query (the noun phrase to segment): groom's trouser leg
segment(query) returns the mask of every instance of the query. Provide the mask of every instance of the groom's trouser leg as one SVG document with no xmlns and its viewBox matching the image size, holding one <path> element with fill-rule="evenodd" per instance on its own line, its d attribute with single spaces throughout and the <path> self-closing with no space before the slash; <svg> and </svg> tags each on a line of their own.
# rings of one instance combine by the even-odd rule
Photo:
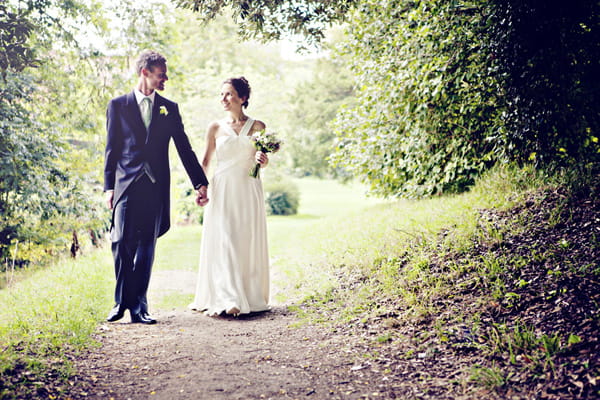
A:
<svg viewBox="0 0 600 400">
<path fill-rule="evenodd" d="M 122 305 L 133 313 L 147 311 L 146 293 L 148 288 L 157 234 L 160 223 L 160 197 L 155 185 L 144 177 L 133 183 L 116 206 L 115 211 L 115 224 L 121 223 L 121 239 L 113 243 L 113 254 L 115 261 L 115 272 L 117 281 L 115 293 L 115 302 Z"/>
<path fill-rule="evenodd" d="M 133 270 L 133 258 L 134 250 L 132 247 L 130 242 L 126 240 L 122 240 L 112 243 L 112 250 L 114 259 L 116 280 L 115 295 L 115 303 L 118 304 L 127 309 L 131 309 L 135 304 L 135 298 L 132 294 L 131 289 L 131 277 Z"/>
<path fill-rule="evenodd" d="M 114 214 L 113 229 L 116 231 L 111 234 L 114 236 L 112 244 L 112 250 L 114 261 L 116 283 L 114 299 L 116 304 L 118 304 L 125 308 L 129 308 L 134 303 L 128 290 L 129 275 L 133 269 L 133 260 L 134 250 L 132 246 L 132 236 L 131 227 L 127 220 L 130 211 L 129 196 L 129 190 L 121 198 L 115 206 Z"/>
<path fill-rule="evenodd" d="M 147 291 L 149 285 L 155 250 L 156 238 L 152 238 L 145 240 L 140 240 L 137 247 L 134 262 L 134 271 L 136 286 L 136 300 L 140 307 L 140 312 L 148 313 Z"/>
</svg>

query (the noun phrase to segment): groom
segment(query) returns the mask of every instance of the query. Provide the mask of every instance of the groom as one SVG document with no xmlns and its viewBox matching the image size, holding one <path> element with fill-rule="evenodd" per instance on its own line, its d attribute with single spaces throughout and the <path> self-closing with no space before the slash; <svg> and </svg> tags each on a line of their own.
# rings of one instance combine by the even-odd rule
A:
<svg viewBox="0 0 600 400">
<path fill-rule="evenodd" d="M 180 158 L 197 193 L 196 202 L 202 207 L 208 202 L 207 193 L 208 181 L 185 133 L 177 104 L 159 95 L 155 91 L 164 89 L 164 84 L 168 80 L 166 60 L 160 53 L 145 50 L 139 57 L 136 63 L 138 82 L 134 91 L 109 101 L 107 112 L 107 141 L 105 153 L 104 188 L 108 207 L 113 211 L 111 231 L 112 250 L 116 277 L 115 306 L 108 315 L 107 321 L 112 322 L 123 318 L 125 310 L 129 309 L 133 323 L 153 324 L 157 321 L 148 315 L 147 293 L 157 238 L 165 233 L 170 227 L 170 175 L 168 151 L 169 143 L 173 139 Z"/>
</svg>

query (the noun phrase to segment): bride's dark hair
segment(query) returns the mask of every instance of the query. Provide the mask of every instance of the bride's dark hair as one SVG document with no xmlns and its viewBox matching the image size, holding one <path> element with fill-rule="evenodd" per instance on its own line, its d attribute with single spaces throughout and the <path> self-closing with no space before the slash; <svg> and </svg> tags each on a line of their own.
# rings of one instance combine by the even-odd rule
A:
<svg viewBox="0 0 600 400">
<path fill-rule="evenodd" d="M 246 99 L 242 105 L 244 108 L 248 108 L 249 103 L 248 101 L 250 97 L 251 88 L 246 78 L 242 76 L 238 78 L 229 78 L 224 81 L 223 84 L 231 84 L 234 88 L 240 98 L 244 98 Z"/>
</svg>

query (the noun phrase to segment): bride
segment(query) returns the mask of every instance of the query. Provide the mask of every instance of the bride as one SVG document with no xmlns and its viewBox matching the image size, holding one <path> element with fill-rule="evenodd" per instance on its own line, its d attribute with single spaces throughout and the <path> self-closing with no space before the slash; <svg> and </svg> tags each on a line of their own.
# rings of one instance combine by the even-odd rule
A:
<svg viewBox="0 0 600 400">
<path fill-rule="evenodd" d="M 205 151 L 202 166 L 207 171 L 212 158 L 216 153 L 217 165 L 210 186 L 210 201 L 204 212 L 199 273 L 195 298 L 190 308 L 214 316 L 224 313 L 235 315 L 268 310 L 269 290 L 269 270 L 265 208 L 261 179 L 249 177 L 249 170 L 258 162 L 263 169 L 269 162 L 266 154 L 256 150 L 250 137 L 253 133 L 265 129 L 265 124 L 244 114 L 243 109 L 247 107 L 251 89 L 245 77 L 226 79 L 221 88 L 221 102 L 228 117 L 209 124 L 206 135 Z"/>
</svg>

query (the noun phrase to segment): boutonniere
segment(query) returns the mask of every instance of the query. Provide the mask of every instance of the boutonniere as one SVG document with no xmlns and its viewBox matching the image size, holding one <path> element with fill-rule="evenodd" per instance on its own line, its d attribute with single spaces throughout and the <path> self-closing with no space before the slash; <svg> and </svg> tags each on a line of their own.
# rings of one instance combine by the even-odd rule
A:
<svg viewBox="0 0 600 400">
<path fill-rule="evenodd" d="M 169 113 L 166 107 L 167 106 L 162 105 L 159 109 L 160 109 L 159 114 L 160 112 L 160 115 L 168 116 L 168 112 Z"/>
</svg>

